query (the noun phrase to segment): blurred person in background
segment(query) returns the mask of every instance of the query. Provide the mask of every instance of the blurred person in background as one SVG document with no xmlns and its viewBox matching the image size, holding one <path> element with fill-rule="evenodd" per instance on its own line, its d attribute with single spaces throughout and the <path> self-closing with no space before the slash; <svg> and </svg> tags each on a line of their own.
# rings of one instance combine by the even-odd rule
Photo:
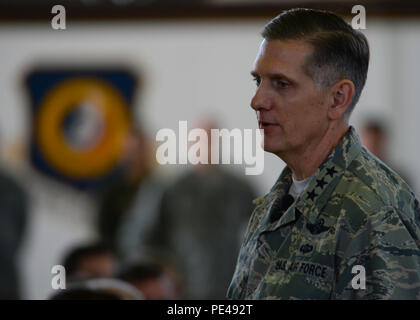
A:
<svg viewBox="0 0 420 320">
<path fill-rule="evenodd" d="M 21 294 L 20 285 L 16 262 L 17 256 L 19 252 L 25 232 L 25 228 L 27 221 L 27 196 L 22 187 L 11 177 L 0 171 L 0 299 L 21 299 Z"/>
<path fill-rule="evenodd" d="M 370 120 L 366 121 L 363 126 L 361 132 L 360 136 L 362 144 L 378 158 L 383 161 L 386 162 L 387 137 L 388 133 L 385 125 L 382 121 L 370 119 Z"/>
<path fill-rule="evenodd" d="M 390 160 L 388 156 L 389 148 L 389 130 L 385 122 L 378 119 L 370 118 L 363 124 L 360 136 L 361 141 L 363 145 L 379 159 L 389 166 L 399 174 L 411 186 L 410 180 L 407 175 L 404 169 L 402 169 L 399 165 L 394 163 Z"/>
<path fill-rule="evenodd" d="M 183 299 L 224 299 L 226 290 L 234 269 L 235 261 L 246 225 L 253 208 L 252 201 L 255 197 L 254 191 L 246 181 L 223 169 L 221 165 L 203 164 L 197 164 L 170 185 L 164 192 L 157 216 L 152 226 L 147 231 L 147 237 L 143 237 L 144 245 L 152 248 L 163 256 L 165 255 L 179 272 L 185 287 Z M 212 146 L 210 130 L 218 128 L 212 121 L 206 120 L 198 128 L 205 129 L 209 138 L 206 144 L 208 149 L 208 158 L 210 163 Z"/>
<path fill-rule="evenodd" d="M 126 257 L 138 252 L 138 234 L 142 234 L 141 229 L 143 225 L 149 224 L 149 220 L 153 219 L 163 188 L 162 184 L 153 174 L 153 146 L 147 135 L 138 128 L 134 127 L 127 137 L 122 157 L 123 168 L 122 175 L 117 177 L 104 192 L 100 202 L 97 223 L 98 232 L 102 241 L 112 248 L 121 257 Z"/>
<path fill-rule="evenodd" d="M 121 280 L 115 279 L 90 279 L 71 283 L 66 289 L 60 290 L 50 296 L 49 300 L 144 300 L 143 294 L 130 284 Z"/>
<path fill-rule="evenodd" d="M 101 278 L 110 278 L 114 276 L 118 266 L 118 262 L 112 250 L 102 243 L 91 243 L 84 245 L 76 246 L 68 251 L 63 260 L 63 265 L 65 269 L 67 281 L 70 282 L 77 281 L 82 279 Z"/>
<path fill-rule="evenodd" d="M 144 296 L 145 300 L 167 300 L 180 299 L 176 289 L 177 285 L 171 273 L 163 266 L 157 263 L 143 261 L 143 262 L 132 263 L 122 268 L 122 270 L 118 273 L 117 278 L 118 278 L 129 283 L 138 289 Z"/>
</svg>

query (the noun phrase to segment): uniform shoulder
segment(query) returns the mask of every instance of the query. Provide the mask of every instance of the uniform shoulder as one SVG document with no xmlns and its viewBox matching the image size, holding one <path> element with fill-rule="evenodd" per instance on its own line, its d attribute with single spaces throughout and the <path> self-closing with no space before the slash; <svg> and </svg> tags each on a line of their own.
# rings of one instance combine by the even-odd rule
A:
<svg viewBox="0 0 420 320">
<path fill-rule="evenodd" d="M 412 201 L 415 197 L 414 193 L 405 181 L 393 170 L 376 157 L 365 148 L 363 147 L 359 155 L 355 158 L 347 169 L 345 174 L 356 177 L 358 182 L 364 193 L 372 193 L 386 206 L 393 207 L 398 210 L 404 209 L 408 202 Z"/>
<path fill-rule="evenodd" d="M 357 229 L 356 225 L 360 226 L 369 218 L 385 211 L 395 211 L 402 220 L 409 220 L 414 221 L 418 212 L 418 202 L 414 194 L 411 189 L 399 175 L 363 147 L 357 157 L 353 160 L 345 171 L 341 183 L 337 186 L 336 193 L 341 195 L 342 200 L 341 202 L 342 208 L 351 213 L 352 222 Z M 356 220 L 361 223 L 355 223 Z"/>
</svg>

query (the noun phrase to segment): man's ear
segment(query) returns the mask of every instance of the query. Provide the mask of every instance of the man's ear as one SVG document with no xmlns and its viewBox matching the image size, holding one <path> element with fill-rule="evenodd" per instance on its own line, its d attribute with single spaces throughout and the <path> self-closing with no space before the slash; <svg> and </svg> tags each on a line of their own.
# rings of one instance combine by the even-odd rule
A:
<svg viewBox="0 0 420 320">
<path fill-rule="evenodd" d="M 336 120 L 342 117 L 349 106 L 354 96 L 355 90 L 354 85 L 352 81 L 347 79 L 344 79 L 337 82 L 331 87 L 330 92 L 330 99 L 331 103 L 328 111 L 328 115 L 330 119 Z"/>
</svg>

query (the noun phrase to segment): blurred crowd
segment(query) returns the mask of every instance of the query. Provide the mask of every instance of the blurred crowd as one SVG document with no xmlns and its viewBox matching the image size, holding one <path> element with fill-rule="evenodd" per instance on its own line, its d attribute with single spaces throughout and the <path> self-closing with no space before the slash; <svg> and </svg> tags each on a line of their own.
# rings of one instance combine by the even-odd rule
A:
<svg viewBox="0 0 420 320">
<path fill-rule="evenodd" d="M 97 241 L 79 244 L 63 252 L 61 264 L 65 267 L 67 289 L 52 293 L 51 299 L 223 299 L 231 279 L 242 239 L 253 208 L 252 201 L 256 196 L 254 190 L 245 180 L 219 165 L 195 165 L 174 180 L 162 179 L 156 172 L 154 142 L 140 129 L 135 126 L 127 137 L 121 157 L 121 174 L 117 175 L 104 187 L 94 195 L 98 208 L 95 225 L 98 237 Z M 0 280 L 3 299 L 16 299 L 21 297 L 16 271 L 16 253 L 24 232 L 25 217 L 28 213 L 25 209 L 25 194 L 16 184 L 6 178 L 0 182 L 3 211 L 0 224 L 4 230 L 0 236 L 8 239 L 0 240 L 2 247 L 1 257 L 8 260 L 0 265 L 8 269 L 0 273 L 5 278 Z M 210 132 L 216 125 L 206 121 L 200 127 Z M 211 158 L 211 147 L 207 153 Z M 210 141 L 205 146 L 211 146 Z"/>
</svg>

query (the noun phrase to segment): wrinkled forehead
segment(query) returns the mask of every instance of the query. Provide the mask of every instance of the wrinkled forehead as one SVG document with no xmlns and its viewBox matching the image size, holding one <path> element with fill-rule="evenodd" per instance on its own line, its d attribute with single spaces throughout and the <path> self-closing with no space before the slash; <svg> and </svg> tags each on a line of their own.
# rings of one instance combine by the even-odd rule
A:
<svg viewBox="0 0 420 320">
<path fill-rule="evenodd" d="M 271 72 L 275 70 L 284 73 L 304 73 L 303 67 L 306 62 L 308 57 L 310 57 L 313 51 L 312 45 L 302 40 L 268 40 L 264 39 L 261 43 L 254 64 L 254 71 L 260 74 Z"/>
</svg>

